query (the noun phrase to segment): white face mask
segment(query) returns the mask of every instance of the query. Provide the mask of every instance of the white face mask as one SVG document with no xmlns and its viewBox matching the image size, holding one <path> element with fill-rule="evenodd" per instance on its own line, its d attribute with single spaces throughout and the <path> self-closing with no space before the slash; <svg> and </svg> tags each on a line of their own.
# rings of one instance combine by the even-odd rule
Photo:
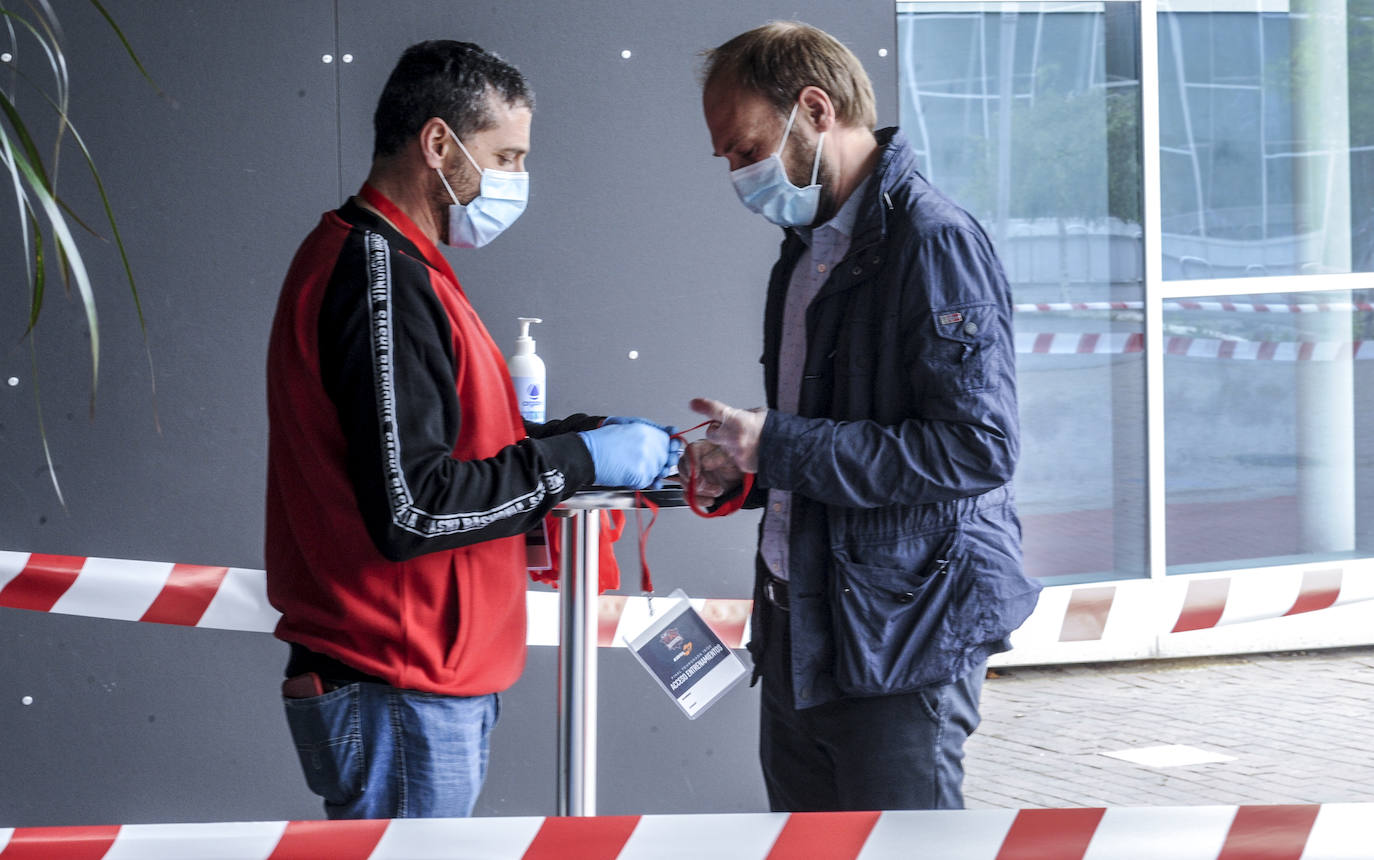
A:
<svg viewBox="0 0 1374 860">
<path fill-rule="evenodd" d="M 799 105 L 794 105 L 777 151 L 765 159 L 732 171 L 730 177 L 741 202 L 749 209 L 776 225 L 786 227 L 807 226 L 813 222 L 818 211 L 821 186 L 816 182 L 824 137 L 823 131 L 818 138 L 811 180 L 807 187 L 799 188 L 792 183 L 780 156 L 790 133 Z"/>
<path fill-rule="evenodd" d="M 450 134 L 461 150 L 481 176 L 478 196 L 466 204 L 460 204 L 442 170 L 435 169 L 453 201 L 449 208 L 449 226 L 447 244 L 461 248 L 478 248 L 487 244 L 517 220 L 526 207 L 528 196 L 529 172 L 512 172 L 481 168 L 451 129 Z"/>
</svg>

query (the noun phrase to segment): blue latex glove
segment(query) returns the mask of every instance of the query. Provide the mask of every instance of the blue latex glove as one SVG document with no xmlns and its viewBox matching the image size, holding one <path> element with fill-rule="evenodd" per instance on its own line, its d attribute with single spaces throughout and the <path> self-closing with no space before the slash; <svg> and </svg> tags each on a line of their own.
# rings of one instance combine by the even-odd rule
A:
<svg viewBox="0 0 1374 860">
<path fill-rule="evenodd" d="M 678 431 L 674 425 L 662 425 L 644 418 L 635 416 L 610 416 L 603 419 L 602 426 L 632 424 L 636 423 L 648 425 L 662 430 L 670 436 L 668 460 L 651 486 L 651 489 L 661 489 L 663 480 L 677 473 L 677 464 L 680 459 L 685 447 L 685 443 L 682 439 L 672 438 Z"/>
<path fill-rule="evenodd" d="M 664 431 L 670 435 L 677 432 L 675 427 L 668 425 L 662 425 L 644 418 L 635 416 L 610 416 L 603 419 L 601 426 L 619 424 L 623 424 L 640 423 L 652 426 Z"/>
<path fill-rule="evenodd" d="M 669 464 L 677 462 L 672 456 L 673 446 L 667 432 L 648 422 L 606 424 L 593 430 L 578 432 L 588 449 L 594 464 L 596 483 L 601 486 L 643 489 L 658 483 Z"/>
</svg>

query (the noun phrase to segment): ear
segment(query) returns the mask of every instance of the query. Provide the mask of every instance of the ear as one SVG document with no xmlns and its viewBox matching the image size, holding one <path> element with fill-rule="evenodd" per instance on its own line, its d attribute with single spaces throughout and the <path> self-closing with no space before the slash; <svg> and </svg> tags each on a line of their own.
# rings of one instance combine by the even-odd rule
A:
<svg viewBox="0 0 1374 860">
<path fill-rule="evenodd" d="M 799 113 L 807 118 L 817 132 L 824 132 L 832 130 L 837 122 L 834 106 L 826 92 L 815 85 L 804 87 L 799 96 L 800 104 Z"/>
<path fill-rule="evenodd" d="M 426 166 L 431 169 L 441 167 L 448 149 L 451 144 L 448 125 L 441 119 L 437 117 L 432 117 L 423 125 L 418 136 L 418 142 L 423 160 Z"/>
</svg>

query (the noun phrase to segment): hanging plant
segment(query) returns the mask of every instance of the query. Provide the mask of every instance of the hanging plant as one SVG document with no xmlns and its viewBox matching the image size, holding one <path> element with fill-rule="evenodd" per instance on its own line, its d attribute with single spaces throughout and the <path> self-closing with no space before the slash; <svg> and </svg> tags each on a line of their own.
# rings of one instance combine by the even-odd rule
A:
<svg viewBox="0 0 1374 860">
<path fill-rule="evenodd" d="M 67 293 L 78 296 L 89 329 L 91 366 L 90 409 L 93 415 L 99 376 L 100 336 L 96 304 L 91 281 L 73 227 L 102 241 L 106 238 L 83 221 L 59 195 L 57 182 L 63 149 L 76 145 L 99 195 L 110 236 L 118 251 L 137 314 L 151 368 L 146 328 L 132 268 L 108 197 L 90 150 L 69 115 L 70 87 L 63 31 L 49 0 L 25 0 L 21 3 L 0 1 L 0 17 L 7 42 L 1 59 L 9 69 L 0 79 L 0 161 L 8 173 L 18 214 L 17 239 L 23 251 L 29 292 L 28 315 L 24 336 L 28 339 L 33 365 L 35 400 L 39 430 L 49 475 L 59 500 L 65 507 L 43 424 L 34 337 L 52 277 L 59 277 Z M 152 84 L 152 80 L 120 28 L 99 0 L 87 0 L 107 23 L 140 73 Z M 35 139 L 36 122 L 55 120 L 57 126 L 50 151 L 41 150 Z"/>
</svg>

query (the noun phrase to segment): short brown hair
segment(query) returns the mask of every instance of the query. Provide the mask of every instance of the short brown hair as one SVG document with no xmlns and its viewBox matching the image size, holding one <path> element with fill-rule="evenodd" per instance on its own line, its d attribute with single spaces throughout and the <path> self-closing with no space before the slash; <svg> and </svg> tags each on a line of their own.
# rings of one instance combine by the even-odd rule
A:
<svg viewBox="0 0 1374 860">
<path fill-rule="evenodd" d="M 828 93 L 840 123 L 855 127 L 876 128 L 875 98 L 869 77 L 854 53 L 831 35 L 804 23 L 775 21 L 736 36 L 718 47 L 704 52 L 703 89 L 718 83 L 731 84 L 743 90 L 757 93 L 783 112 L 789 111 L 804 87 L 815 86 Z"/>
<path fill-rule="evenodd" d="M 426 122 L 434 116 L 444 120 L 455 135 L 460 139 L 495 126 L 495 119 L 490 106 L 494 97 L 508 106 L 523 105 L 533 110 L 534 96 L 521 73 L 512 65 L 475 44 L 450 40 L 430 40 L 413 45 L 406 49 L 388 78 L 374 114 L 374 159 L 394 154 L 419 133 Z"/>
</svg>

